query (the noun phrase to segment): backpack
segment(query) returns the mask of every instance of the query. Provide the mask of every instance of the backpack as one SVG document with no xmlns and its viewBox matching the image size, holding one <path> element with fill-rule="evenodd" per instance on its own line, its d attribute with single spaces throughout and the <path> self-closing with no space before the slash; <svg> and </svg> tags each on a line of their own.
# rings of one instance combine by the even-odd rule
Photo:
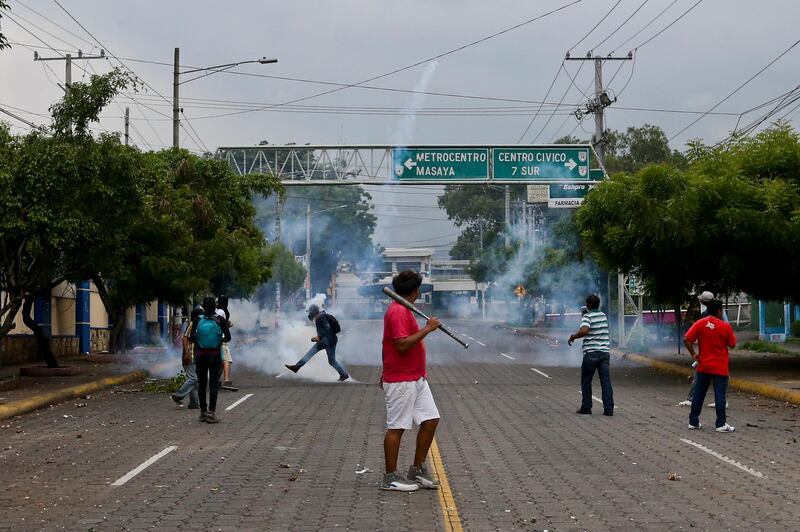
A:
<svg viewBox="0 0 800 532">
<path fill-rule="evenodd" d="M 329 323 L 331 327 L 331 330 L 333 334 L 338 334 L 341 332 L 341 328 L 339 322 L 333 315 L 325 313 L 327 314 L 324 314 L 328 317 Z"/>
<path fill-rule="evenodd" d="M 203 315 L 198 321 L 195 333 L 196 345 L 202 349 L 215 349 L 220 348 L 222 341 L 223 334 L 220 325 L 214 317 L 210 317 Z"/>
</svg>

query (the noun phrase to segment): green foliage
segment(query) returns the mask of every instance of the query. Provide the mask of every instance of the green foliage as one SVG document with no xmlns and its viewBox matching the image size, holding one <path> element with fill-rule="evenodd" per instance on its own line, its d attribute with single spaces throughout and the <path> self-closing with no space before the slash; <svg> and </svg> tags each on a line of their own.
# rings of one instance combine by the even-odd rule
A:
<svg viewBox="0 0 800 532">
<path fill-rule="evenodd" d="M 172 377 L 167 379 L 148 379 L 145 383 L 142 389 L 144 392 L 153 393 L 174 393 L 178 391 L 185 382 L 188 376 L 182 371 Z"/>
<path fill-rule="evenodd" d="M 774 353 L 791 355 L 798 354 L 777 344 L 756 339 L 745 343 L 741 346 L 741 349 L 762 353 Z"/>
<path fill-rule="evenodd" d="M 295 260 L 294 254 L 282 244 L 271 244 L 269 248 L 272 275 L 269 282 L 258 287 L 254 298 L 262 308 L 272 306 L 274 302 L 276 289 L 276 280 L 281 283 L 282 296 L 286 298 L 290 297 L 298 290 L 303 287 L 305 279 L 305 268 Z"/>
<path fill-rule="evenodd" d="M 696 141 L 691 145 L 691 164 L 684 170 L 668 165 L 647 167 L 631 175 L 616 175 L 596 188 L 579 211 L 578 224 L 587 245 L 604 268 L 616 268 L 639 275 L 656 301 L 676 303 L 684 300 L 690 292 L 700 288 L 722 293 L 742 291 L 765 300 L 800 299 L 800 288 L 794 280 L 800 272 L 800 194 L 797 170 L 800 159 L 800 142 L 795 132 L 785 125 L 779 125 L 750 138 L 737 139 L 731 146 L 708 148 Z"/>
</svg>

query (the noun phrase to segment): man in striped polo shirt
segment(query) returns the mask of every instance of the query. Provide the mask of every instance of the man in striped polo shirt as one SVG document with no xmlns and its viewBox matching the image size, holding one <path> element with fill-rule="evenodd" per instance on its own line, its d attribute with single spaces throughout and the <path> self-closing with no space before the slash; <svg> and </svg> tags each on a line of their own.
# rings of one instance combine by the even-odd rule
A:
<svg viewBox="0 0 800 532">
<path fill-rule="evenodd" d="M 583 338 L 583 359 L 581 369 L 581 380 L 582 402 L 577 414 L 591 414 L 592 402 L 591 384 L 596 370 L 598 372 L 602 391 L 603 415 L 612 416 L 614 408 L 613 393 L 609 372 L 610 348 L 610 342 L 607 316 L 599 310 L 600 300 L 597 295 L 593 294 L 586 297 L 586 304 L 587 312 L 583 315 L 579 330 L 569 337 L 568 343 L 570 347 L 576 339 Z"/>
</svg>

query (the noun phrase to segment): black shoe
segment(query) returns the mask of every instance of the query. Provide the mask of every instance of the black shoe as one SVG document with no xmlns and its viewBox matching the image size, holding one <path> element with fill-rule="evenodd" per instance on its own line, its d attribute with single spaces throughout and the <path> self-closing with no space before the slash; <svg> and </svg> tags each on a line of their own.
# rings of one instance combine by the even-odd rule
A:
<svg viewBox="0 0 800 532">
<path fill-rule="evenodd" d="M 610 417 L 614 415 L 613 412 L 614 411 L 604 411 L 603 414 L 604 416 L 608 416 Z"/>
<path fill-rule="evenodd" d="M 585 409 L 581 408 L 575 412 L 577 413 L 575 414 L 587 415 L 591 415 L 591 409 Z"/>
<path fill-rule="evenodd" d="M 172 393 L 171 398 L 179 407 L 182 407 L 183 406 L 181 398 L 174 394 L 173 395 Z"/>
<path fill-rule="evenodd" d="M 189 404 L 187 407 L 187 409 L 198 409 L 200 408 L 199 404 Z"/>
<path fill-rule="evenodd" d="M 221 387 L 223 390 L 232 391 L 234 392 L 239 391 L 239 388 L 233 386 L 231 381 L 224 381 Z"/>
<path fill-rule="evenodd" d="M 350 378 L 349 374 L 345 373 L 344 375 L 340 375 L 339 379 L 337 380 L 341 381 L 344 381 Z"/>
<path fill-rule="evenodd" d="M 295 373 L 297 373 L 300 368 L 296 365 L 293 365 L 285 364 L 285 367 Z"/>
<path fill-rule="evenodd" d="M 207 418 L 207 412 L 202 410 L 198 418 L 200 422 L 206 422 Z"/>
</svg>

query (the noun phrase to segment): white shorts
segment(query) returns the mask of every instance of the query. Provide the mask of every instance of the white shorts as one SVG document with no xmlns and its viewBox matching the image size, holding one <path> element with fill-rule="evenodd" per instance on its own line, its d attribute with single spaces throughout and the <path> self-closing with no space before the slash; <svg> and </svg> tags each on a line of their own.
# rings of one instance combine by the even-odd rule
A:
<svg viewBox="0 0 800 532">
<path fill-rule="evenodd" d="M 233 363 L 231 355 L 230 348 L 227 343 L 223 343 L 222 346 L 222 358 L 223 362 L 226 362 Z"/>
<path fill-rule="evenodd" d="M 412 429 L 413 424 L 419 425 L 426 420 L 439 419 L 440 415 L 435 403 L 426 378 L 421 378 L 416 381 L 389 383 L 383 383 L 386 404 L 387 420 L 386 425 L 387 429 Z"/>
</svg>

